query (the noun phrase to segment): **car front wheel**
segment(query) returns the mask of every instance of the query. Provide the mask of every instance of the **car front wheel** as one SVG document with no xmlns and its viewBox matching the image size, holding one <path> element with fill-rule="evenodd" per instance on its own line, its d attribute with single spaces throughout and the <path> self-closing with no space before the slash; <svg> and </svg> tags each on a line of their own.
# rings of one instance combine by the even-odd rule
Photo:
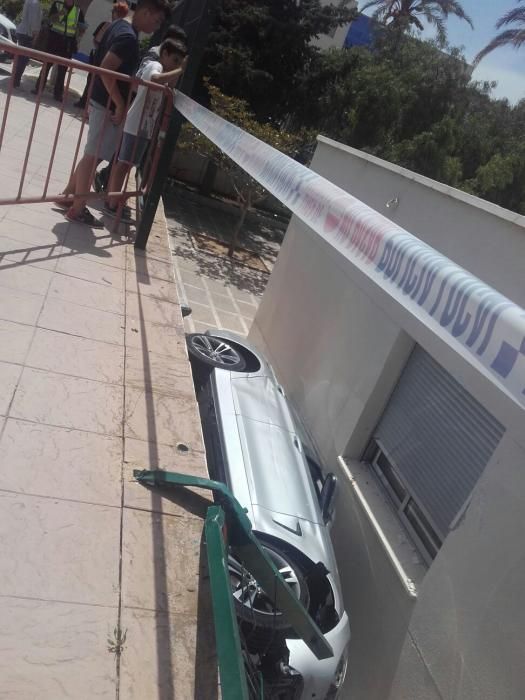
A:
<svg viewBox="0 0 525 700">
<path fill-rule="evenodd" d="M 237 559 L 230 555 L 228 560 L 231 588 L 234 600 L 236 612 L 240 619 L 251 623 L 257 627 L 265 629 L 278 629 L 282 630 L 288 627 L 281 612 L 275 608 L 274 603 L 273 592 L 267 593 Z M 262 547 L 294 594 L 298 598 L 305 608 L 308 608 L 309 600 L 308 588 L 301 572 L 295 563 L 290 561 L 287 556 L 266 544 Z"/>
<path fill-rule="evenodd" d="M 246 366 L 246 362 L 234 345 L 220 338 L 206 334 L 195 333 L 187 335 L 187 345 L 189 354 L 200 362 L 208 366 L 235 371 L 243 371 Z"/>
</svg>

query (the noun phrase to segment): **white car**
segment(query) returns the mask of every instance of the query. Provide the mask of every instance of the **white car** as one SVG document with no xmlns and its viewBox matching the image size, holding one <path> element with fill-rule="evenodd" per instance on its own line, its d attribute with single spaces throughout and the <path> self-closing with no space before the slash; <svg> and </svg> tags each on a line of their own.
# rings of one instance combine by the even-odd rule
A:
<svg viewBox="0 0 525 700">
<path fill-rule="evenodd" d="M 265 681 L 265 697 L 286 700 L 334 700 L 340 697 L 347 667 L 350 626 L 344 607 L 337 567 L 329 531 L 333 516 L 336 478 L 323 470 L 312 444 L 294 413 L 269 364 L 247 341 L 229 332 L 216 330 L 202 334 L 188 334 L 187 343 L 193 368 L 209 468 L 212 477 L 225 483 L 247 513 L 255 534 L 276 566 L 316 623 L 334 651 L 333 658 L 318 660 L 302 640 L 297 638 L 267 594 L 241 564 L 230 556 L 229 565 L 233 597 L 240 628 L 256 670 L 262 671 Z"/>
<path fill-rule="evenodd" d="M 8 18 L 4 15 L 0 13 L 0 59 L 3 60 L 13 57 L 3 49 L 2 44 L 16 44 L 16 25 Z"/>
</svg>

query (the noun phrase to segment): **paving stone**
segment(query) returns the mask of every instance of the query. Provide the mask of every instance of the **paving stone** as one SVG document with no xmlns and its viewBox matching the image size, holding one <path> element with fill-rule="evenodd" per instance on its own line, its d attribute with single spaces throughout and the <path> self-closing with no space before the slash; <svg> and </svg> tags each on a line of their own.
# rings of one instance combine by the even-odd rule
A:
<svg viewBox="0 0 525 700">
<path fill-rule="evenodd" d="M 123 316 L 119 316 L 115 314 L 74 304 L 58 299 L 47 299 L 38 322 L 39 327 L 114 344 L 123 344 L 124 338 L 125 321 Z M 0 314 L 1 312 L 1 300 L 0 302 Z"/>
<path fill-rule="evenodd" d="M 204 333 L 209 330 L 213 330 L 216 329 L 216 326 L 197 321 L 193 321 L 192 324 L 193 324 L 193 328 L 190 332 Z"/>
<path fill-rule="evenodd" d="M 192 312 L 191 317 L 194 322 L 202 322 L 216 327 L 215 317 L 212 312 L 210 308 L 201 304 L 193 303 L 191 304 Z"/>
<path fill-rule="evenodd" d="M 10 411 L 10 416 L 35 422 L 117 436 L 122 434 L 123 388 L 120 386 L 28 368 L 24 368 Z"/>
<path fill-rule="evenodd" d="M 119 289 L 124 289 L 125 283 L 125 270 L 118 268 L 113 268 L 95 261 L 89 260 L 72 255 L 61 258 L 57 261 L 56 272 L 65 275 L 96 283 L 107 287 Z"/>
<path fill-rule="evenodd" d="M 178 259 L 178 264 L 180 267 L 180 274 L 182 279 L 185 284 L 189 284 L 195 287 L 205 290 L 204 284 L 200 275 L 195 274 L 195 272 L 186 269 L 186 263 L 184 260 Z"/>
<path fill-rule="evenodd" d="M 233 314 L 237 314 L 238 310 L 236 306 L 230 297 L 222 295 L 216 294 L 212 294 L 212 302 L 215 307 L 218 311 L 224 311 L 229 312 Z"/>
<path fill-rule="evenodd" d="M 126 389 L 124 429 L 125 436 L 141 440 L 169 445 L 176 445 L 182 442 L 191 449 L 198 449 L 202 443 L 202 434 L 199 414 L 194 397 L 183 394 L 172 396 L 131 388 Z"/>
<path fill-rule="evenodd" d="M 8 418 L 0 442 L 0 489 L 10 491 L 48 497 L 75 500 L 118 507 L 121 501 L 122 439 L 64 428 L 57 428 Z"/>
<path fill-rule="evenodd" d="M 127 260 L 128 262 L 128 272 L 135 272 L 139 275 L 148 278 L 155 278 L 170 281 L 174 281 L 174 274 L 171 262 L 165 262 L 143 255 L 131 248 L 128 248 Z"/>
<path fill-rule="evenodd" d="M 53 271 L 56 267 L 58 261 L 64 254 L 62 245 L 54 238 L 51 243 L 45 244 L 29 243 L 25 241 L 6 236 L 0 234 L 0 271 L 16 267 L 28 265 Z M 13 229 L 14 237 L 17 230 Z"/>
<path fill-rule="evenodd" d="M 3 288 L 0 294 L 0 319 L 14 321 L 26 324 L 35 324 L 44 303 L 44 296 L 13 289 Z"/>
<path fill-rule="evenodd" d="M 18 290 L 41 295 L 45 295 L 52 279 L 52 272 L 35 267 L 19 265 L 6 269 L 0 269 L 0 287 Z"/>
<path fill-rule="evenodd" d="M 203 527 L 202 520 L 188 517 L 177 517 L 133 509 L 125 508 L 123 526 L 122 565 L 122 601 L 124 606 L 153 611 L 169 611 L 173 613 L 183 613 L 196 616 L 198 607 L 197 595 L 202 555 L 201 551 Z"/>
<path fill-rule="evenodd" d="M 152 443 L 132 438 L 124 437 L 124 462 L 132 469 L 161 469 L 171 471 L 180 471 L 184 473 L 189 473 L 206 478 L 209 476 L 206 465 L 206 457 L 202 440 L 194 446 L 186 446 L 188 450 L 180 451 L 176 446 Z"/>
<path fill-rule="evenodd" d="M 142 320 L 159 325 L 173 327 L 182 327 L 182 318 L 180 308 L 178 304 L 148 296 L 140 295 L 130 292 L 126 292 L 126 316 L 133 318 L 138 322 Z"/>
<path fill-rule="evenodd" d="M 186 344 L 184 330 L 182 325 L 173 327 L 151 323 L 138 318 L 128 317 L 126 324 L 125 335 L 125 342 L 127 347 L 139 348 L 145 352 L 154 352 L 165 355 L 178 355 L 180 352 L 180 346 Z"/>
<path fill-rule="evenodd" d="M 27 355 L 33 337 L 34 329 L 32 326 L 16 323 L 8 321 L 0 320 L 0 361 L 4 362 L 19 363 L 23 363 Z"/>
<path fill-rule="evenodd" d="M 129 700 L 137 698 L 171 698 L 213 700 L 219 697 L 218 686 L 217 661 L 215 657 L 213 619 L 209 606 L 201 605 L 198 631 L 192 618 L 182 614 L 170 614 L 125 608 L 122 612 L 122 624 L 128 631 L 126 651 L 122 656 L 120 671 L 120 700 Z M 144 648 L 152 649 L 153 653 L 150 663 L 144 665 L 143 654 Z M 203 590 L 198 600 L 209 600 L 210 594 L 208 590 Z M 194 665 L 200 671 L 194 674 Z"/>
<path fill-rule="evenodd" d="M 254 304 L 254 300 L 252 294 L 243 290 L 238 290 L 235 286 L 231 286 L 231 291 L 235 299 L 239 301 L 244 302 L 248 304 Z"/>
<path fill-rule="evenodd" d="M 44 329 L 37 329 L 26 363 L 30 367 L 41 369 L 114 384 L 122 385 L 124 378 L 124 346 L 115 346 L 95 340 Z"/>
<path fill-rule="evenodd" d="M 186 294 L 187 300 L 191 303 L 196 303 L 208 306 L 210 305 L 210 296 L 206 290 L 186 283 L 184 286 L 184 290 Z"/>
<path fill-rule="evenodd" d="M 2 389 L 0 393 L 0 415 L 7 415 L 7 413 L 16 390 L 22 373 L 22 365 L 12 364 L 4 362 L 0 362 L 0 385 Z"/>
<path fill-rule="evenodd" d="M 0 617 L 2 621 L 0 640 L 2 651 L 0 658 L 0 697 L 21 700 L 69 700 L 73 698 L 96 698 L 100 700 L 114 700 L 116 691 L 116 669 L 114 656 L 107 650 L 107 638 L 117 623 L 119 608 L 39 600 L 28 600 L 17 597 L 1 596 L 0 601 Z"/>
<path fill-rule="evenodd" d="M 10 493 L 0 492 L 0 587 L 3 596 L 12 596 L 107 606 L 116 606 L 118 602 L 118 573 L 120 526 L 120 509 L 111 507 Z"/>
<path fill-rule="evenodd" d="M 72 302 L 79 305 L 110 313 L 120 314 L 124 313 L 124 290 L 107 285 L 91 282 L 81 279 L 64 275 L 56 275 L 50 285 L 48 295 L 50 299 L 59 299 Z"/>
<path fill-rule="evenodd" d="M 221 328 L 227 329 L 235 332 L 242 333 L 246 333 L 246 330 L 243 325 L 238 315 L 233 314 L 222 311 L 216 311 L 219 317 Z"/>
<path fill-rule="evenodd" d="M 171 356 L 162 355 L 152 352 L 145 352 L 138 348 L 127 348 L 126 355 L 126 385 L 134 388 L 171 395 L 186 394 L 194 398 L 194 389 L 191 371 L 186 351 L 185 345 L 176 345 L 178 353 Z"/>
<path fill-rule="evenodd" d="M 126 274 L 126 287 L 128 291 L 144 296 L 149 296 L 174 303 L 179 303 L 177 288 L 174 281 L 161 279 L 147 275 L 142 275 L 134 271 L 128 270 Z"/>
</svg>

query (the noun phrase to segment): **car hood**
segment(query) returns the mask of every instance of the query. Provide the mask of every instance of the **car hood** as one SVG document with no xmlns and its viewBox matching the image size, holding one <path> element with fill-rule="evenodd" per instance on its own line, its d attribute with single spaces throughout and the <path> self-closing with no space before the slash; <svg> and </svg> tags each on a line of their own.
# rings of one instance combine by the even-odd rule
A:
<svg viewBox="0 0 525 700">
<path fill-rule="evenodd" d="M 257 505 L 274 513 L 310 521 L 314 523 L 323 523 L 315 491 L 308 473 L 308 468 L 300 441 L 297 437 L 283 393 L 272 377 L 248 375 L 235 377 L 231 375 L 231 388 L 240 442 L 247 474 L 252 505 Z"/>
</svg>

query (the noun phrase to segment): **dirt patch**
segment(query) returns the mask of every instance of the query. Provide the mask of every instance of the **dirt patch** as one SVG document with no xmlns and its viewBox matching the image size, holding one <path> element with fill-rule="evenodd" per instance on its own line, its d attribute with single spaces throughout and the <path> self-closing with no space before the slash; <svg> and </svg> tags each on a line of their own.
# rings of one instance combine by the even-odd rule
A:
<svg viewBox="0 0 525 700">
<path fill-rule="evenodd" d="M 235 262 L 255 270 L 269 274 L 270 271 L 262 258 L 256 252 L 240 247 L 235 250 L 232 258 L 228 257 L 229 244 L 205 234 L 192 232 L 190 234 L 194 247 L 199 250 L 215 256 L 220 256 L 225 257 Z"/>
</svg>

